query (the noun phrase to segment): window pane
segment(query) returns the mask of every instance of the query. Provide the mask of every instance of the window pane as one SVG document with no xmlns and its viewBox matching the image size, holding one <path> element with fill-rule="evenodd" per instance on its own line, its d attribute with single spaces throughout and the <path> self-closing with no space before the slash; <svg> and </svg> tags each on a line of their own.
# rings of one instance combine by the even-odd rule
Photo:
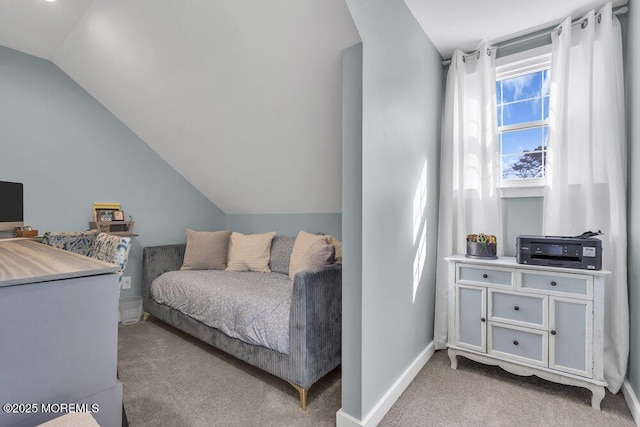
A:
<svg viewBox="0 0 640 427">
<path fill-rule="evenodd" d="M 548 96 L 550 92 L 550 70 L 544 70 L 542 76 L 542 95 L 544 96 Z"/>
<path fill-rule="evenodd" d="M 535 178 L 542 178 L 544 175 L 544 161 L 543 156 L 546 154 L 543 152 L 534 152 L 518 155 L 502 156 L 503 179 L 507 180 L 510 179 Z"/>
<path fill-rule="evenodd" d="M 542 100 L 539 98 L 531 100 L 516 102 L 511 104 L 503 105 L 503 125 L 509 125 L 532 121 L 542 120 Z"/>
<path fill-rule="evenodd" d="M 544 97 L 543 104 L 543 119 L 547 119 L 549 116 L 549 97 L 547 96 L 548 97 Z"/>
<path fill-rule="evenodd" d="M 536 97 L 539 96 L 542 88 L 542 72 L 537 72 L 509 79 L 502 80 L 503 102 L 508 102 Z"/>
<path fill-rule="evenodd" d="M 548 126 L 540 123 L 547 120 L 549 115 L 550 69 L 546 69 L 513 78 L 496 81 L 496 95 L 497 117 L 499 132 L 500 156 L 502 165 L 502 180 L 511 180 L 543 178 L 545 174 L 546 150 L 549 135 Z M 501 130 L 505 126 L 517 127 L 521 129 L 507 131 Z M 536 127 L 528 127 L 535 123 Z"/>
<path fill-rule="evenodd" d="M 530 151 L 541 150 L 543 145 L 543 127 L 538 127 L 529 129 L 504 132 L 502 134 L 502 149 L 501 154 L 507 154 L 522 153 L 525 151 Z"/>
</svg>

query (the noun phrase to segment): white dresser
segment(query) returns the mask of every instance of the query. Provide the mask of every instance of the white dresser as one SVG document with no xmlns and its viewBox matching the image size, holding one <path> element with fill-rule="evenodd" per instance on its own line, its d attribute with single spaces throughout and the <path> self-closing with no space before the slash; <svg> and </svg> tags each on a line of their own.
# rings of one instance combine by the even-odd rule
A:
<svg viewBox="0 0 640 427">
<path fill-rule="evenodd" d="M 450 265 L 448 351 L 452 368 L 457 369 L 457 356 L 463 356 L 478 362 L 498 366 L 514 374 L 539 377 L 554 382 L 587 388 L 592 391 L 592 408 L 599 410 L 607 385 L 603 378 L 604 277 L 609 271 L 593 271 L 517 264 L 515 258 L 505 257 L 494 260 L 471 259 L 461 254 L 446 258 Z"/>
</svg>

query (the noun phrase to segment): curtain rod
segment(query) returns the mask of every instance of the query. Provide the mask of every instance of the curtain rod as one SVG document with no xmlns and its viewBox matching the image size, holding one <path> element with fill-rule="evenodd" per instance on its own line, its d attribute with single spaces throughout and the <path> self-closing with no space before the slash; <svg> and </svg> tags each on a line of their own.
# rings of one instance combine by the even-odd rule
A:
<svg viewBox="0 0 640 427">
<path fill-rule="evenodd" d="M 551 27 L 546 30 L 541 30 L 540 29 L 541 33 L 534 32 L 533 34 L 521 36 L 524 38 L 515 37 L 517 38 L 501 43 L 496 43 L 495 49 L 499 49 L 516 45 L 532 40 L 548 36 L 556 29 L 558 24 L 554 25 L 556 26 Z M 626 14 L 629 10 L 627 6 L 622 6 L 612 11 L 614 15 L 619 15 Z M 584 18 L 580 18 L 572 22 L 572 26 L 578 24 L 582 22 Z M 451 59 L 447 59 L 442 61 L 442 66 L 451 64 Z M 475 54 L 475 51 L 470 54 L 472 55 Z"/>
</svg>

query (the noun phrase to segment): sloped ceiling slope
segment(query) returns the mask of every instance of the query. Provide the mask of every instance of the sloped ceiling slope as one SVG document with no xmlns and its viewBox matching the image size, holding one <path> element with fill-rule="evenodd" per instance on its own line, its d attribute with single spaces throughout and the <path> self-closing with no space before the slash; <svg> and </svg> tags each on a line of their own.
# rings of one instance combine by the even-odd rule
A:
<svg viewBox="0 0 640 427">
<path fill-rule="evenodd" d="M 64 2 L 50 3 L 43 0 L 0 0 L 0 44 L 4 46 L 46 59 L 51 60 L 53 55 L 85 13 L 94 0 L 64 0 Z"/>
<path fill-rule="evenodd" d="M 360 40 L 344 0 L 246 0 L 240 1 L 218 0 L 94 0 L 88 6 L 82 18 L 68 28 L 68 34 L 58 45 L 42 40 L 43 48 L 25 51 L 50 59 L 107 108 L 215 204 L 227 213 L 332 213 L 341 211 L 341 51 Z M 22 51 L 14 36 L 2 36 L 0 43 Z M 20 0 L 35 7 L 50 6 L 41 0 Z M 2 16 L 11 1 L 1 0 Z M 62 8 L 72 0 L 57 0 Z M 14 28 L 10 33 L 19 33 L 21 28 Z"/>
</svg>

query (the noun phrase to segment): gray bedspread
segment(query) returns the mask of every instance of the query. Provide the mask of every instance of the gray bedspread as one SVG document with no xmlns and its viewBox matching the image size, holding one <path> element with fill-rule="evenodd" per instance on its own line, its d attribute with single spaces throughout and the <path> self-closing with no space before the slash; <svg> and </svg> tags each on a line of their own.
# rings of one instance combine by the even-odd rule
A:
<svg viewBox="0 0 640 427">
<path fill-rule="evenodd" d="M 215 270 L 189 271 L 169 271 L 154 280 L 151 287 L 152 298 L 157 302 L 171 307 L 209 326 L 217 329 L 229 336 L 251 344 L 263 346 L 284 354 L 289 354 L 289 325 L 292 282 L 287 275 L 278 273 L 232 272 Z"/>
</svg>

